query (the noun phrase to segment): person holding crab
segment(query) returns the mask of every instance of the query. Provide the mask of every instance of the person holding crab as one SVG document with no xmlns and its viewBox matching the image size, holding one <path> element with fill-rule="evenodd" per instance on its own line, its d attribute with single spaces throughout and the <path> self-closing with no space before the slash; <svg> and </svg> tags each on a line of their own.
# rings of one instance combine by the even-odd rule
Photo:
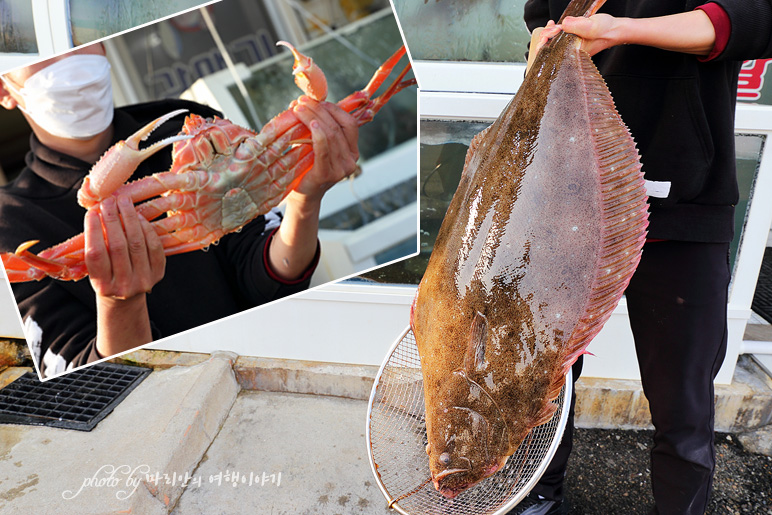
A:
<svg viewBox="0 0 772 515">
<path fill-rule="evenodd" d="M 109 65 L 103 44 L 99 43 L 7 73 L 0 79 L 0 105 L 9 110 L 19 108 L 33 130 L 25 167 L 17 179 L 0 189 L 0 251 L 13 251 L 19 243 L 33 236 L 41 240 L 40 249 L 85 232 L 85 259 L 90 281 L 63 282 L 47 278 L 41 281 L 15 284 L 13 290 L 25 324 L 25 332 L 42 375 L 51 376 L 128 350 L 161 338 L 306 289 L 319 258 L 318 227 L 321 200 L 328 189 L 357 170 L 358 128 L 355 118 L 333 104 L 303 97 L 292 107 L 294 115 L 310 130 L 315 158 L 313 168 L 287 197 L 283 216 L 277 209 L 253 219 L 240 233 L 229 234 L 207 252 L 193 252 L 171 257 L 167 262 L 159 236 L 127 196 L 111 196 L 84 212 L 75 199 L 84 177 L 108 148 L 160 116 L 180 108 L 207 118 L 221 114 L 208 107 L 184 100 L 165 100 L 118 108 L 113 108 Z M 171 151 L 159 152 L 142 163 L 135 173 L 134 179 L 170 168 Z M 150 138 L 152 143 L 180 132 L 182 115 L 159 127 Z"/>
</svg>

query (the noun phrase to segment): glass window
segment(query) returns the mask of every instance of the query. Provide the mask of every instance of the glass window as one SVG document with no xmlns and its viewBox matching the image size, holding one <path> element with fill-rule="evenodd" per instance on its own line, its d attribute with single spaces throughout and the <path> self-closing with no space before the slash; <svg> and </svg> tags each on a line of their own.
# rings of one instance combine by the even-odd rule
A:
<svg viewBox="0 0 772 515">
<path fill-rule="evenodd" d="M 1 0 L 0 5 L 0 53 L 37 53 L 38 49 L 34 27 L 31 0 Z"/>
<path fill-rule="evenodd" d="M 423 275 L 443 218 L 459 182 L 468 146 L 475 135 L 490 124 L 487 122 L 422 120 L 420 126 L 421 133 L 420 164 L 420 187 L 421 224 L 420 255 L 365 274 L 361 277 L 384 283 L 399 284 L 418 284 Z M 742 234 L 747 218 L 748 206 L 758 171 L 766 137 L 758 134 L 736 134 L 737 170 L 740 198 L 735 210 L 735 237 L 730 249 L 733 268 Z"/>
<path fill-rule="evenodd" d="M 422 60 L 451 60 L 501 62 L 523 62 L 530 36 L 523 20 L 524 0 L 503 1 L 499 0 L 429 0 L 425 3 L 418 0 L 393 0 L 412 58 Z"/>
<path fill-rule="evenodd" d="M 303 0 L 297 3 L 293 1 L 281 0 L 275 4 L 289 16 L 295 18 L 305 37 L 309 40 L 325 35 L 331 30 L 339 29 L 350 23 L 386 8 L 390 8 L 388 0 Z"/>
<path fill-rule="evenodd" d="M 742 239 L 742 233 L 746 224 L 749 201 L 753 193 L 766 140 L 766 136 L 755 134 L 736 134 L 736 153 L 737 175 L 739 190 L 739 199 L 735 211 L 735 236 L 730 248 L 731 267 L 733 271 L 739 245 Z"/>
<path fill-rule="evenodd" d="M 177 97 L 197 80 L 224 69 L 225 61 L 218 51 L 199 9 L 130 32 L 108 41 L 120 47 L 136 73 L 130 75 L 137 81 L 133 85 L 139 97 L 148 100 Z M 262 2 L 251 2 L 247 5 L 243 2 L 224 1 L 211 4 L 206 7 L 218 31 L 234 62 L 252 66 L 283 51 L 274 44 L 280 38 Z"/>
<path fill-rule="evenodd" d="M 328 101 L 339 101 L 351 93 L 364 87 L 378 67 L 402 45 L 402 40 L 392 12 L 388 8 L 336 32 L 336 37 L 325 37 L 315 40 L 302 48 L 325 73 L 328 81 Z M 359 146 L 362 157 L 368 159 L 402 142 L 415 137 L 417 111 L 416 96 L 411 88 L 412 94 L 396 95 L 372 121 L 360 129 Z M 253 67 L 251 76 L 244 82 L 255 105 L 258 116 L 264 123 L 278 113 L 282 112 L 300 94 L 291 72 L 293 59 L 286 51 L 283 56 L 262 66 Z M 243 111 L 247 111 L 235 85 L 228 89 Z M 388 85 L 394 80 L 407 61 L 403 59 L 383 85 Z"/>
<path fill-rule="evenodd" d="M 136 85 L 147 100 L 175 97 L 187 90 L 197 79 L 209 76 L 225 68 L 224 62 L 201 18 L 198 10 L 133 31 L 110 41 L 127 51 L 140 83 Z M 208 6 L 217 29 L 237 66 L 246 66 L 244 81 L 261 123 L 251 123 L 255 128 L 286 109 L 301 93 L 294 83 L 291 54 L 274 43 L 281 38 L 261 2 L 254 2 L 247 11 L 241 3 L 219 2 Z M 328 100 L 336 101 L 365 86 L 377 68 L 403 44 L 400 33 L 390 8 L 386 8 L 336 30 L 334 34 L 319 37 L 300 47 L 325 71 L 329 88 Z M 415 88 L 410 88 L 411 93 L 396 95 L 373 121 L 362 127 L 359 137 L 360 151 L 365 160 L 416 136 L 417 114 Z M 227 92 L 248 119 L 250 111 L 229 74 L 222 80 L 227 80 Z M 408 60 L 404 57 L 398 68 L 385 83 L 392 81 Z"/>
<path fill-rule="evenodd" d="M 420 247 L 418 256 L 363 274 L 362 277 L 383 283 L 398 284 L 418 284 L 422 278 L 441 224 L 460 179 L 467 150 L 472 138 L 479 132 L 489 125 L 490 122 L 421 120 L 419 179 L 420 211 Z"/>
<path fill-rule="evenodd" d="M 203 0 L 70 0 L 70 16 L 73 44 L 77 46 L 175 13 L 201 4 Z"/>
</svg>

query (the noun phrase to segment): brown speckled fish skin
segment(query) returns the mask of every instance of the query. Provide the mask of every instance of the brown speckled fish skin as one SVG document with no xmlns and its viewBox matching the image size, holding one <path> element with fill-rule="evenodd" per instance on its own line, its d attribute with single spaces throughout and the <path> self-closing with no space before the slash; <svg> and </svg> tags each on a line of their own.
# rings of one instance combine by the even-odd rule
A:
<svg viewBox="0 0 772 515">
<path fill-rule="evenodd" d="M 413 306 L 411 322 L 421 358 L 426 406 L 429 464 L 436 489 L 451 498 L 500 469 L 534 426 L 547 422 L 556 409 L 554 403 L 567 371 L 614 310 L 639 260 L 647 223 L 646 198 L 638 155 L 632 138 L 615 109 L 607 88 L 576 36 L 561 33 L 542 49 L 517 95 L 491 127 L 473 139 L 459 186 L 445 217 Z M 602 2 L 583 0 L 568 5 L 578 15 L 594 13 Z"/>
</svg>

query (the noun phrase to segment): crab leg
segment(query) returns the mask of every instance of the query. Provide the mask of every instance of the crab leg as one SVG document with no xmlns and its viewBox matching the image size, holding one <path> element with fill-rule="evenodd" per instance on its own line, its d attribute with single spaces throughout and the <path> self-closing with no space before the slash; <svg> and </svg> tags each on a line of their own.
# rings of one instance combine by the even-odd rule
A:
<svg viewBox="0 0 772 515">
<path fill-rule="evenodd" d="M 32 253 L 28 249 L 39 242 L 36 239 L 21 244 L 14 253 L 2 253 L 2 260 L 7 272 L 10 282 L 17 282 L 35 280 L 39 280 L 46 276 L 50 276 L 65 280 L 76 280 L 85 276 L 87 272 L 83 258 L 83 252 L 82 247 L 72 255 L 66 255 L 53 259 Z M 61 247 L 71 242 L 70 240 L 56 247 Z"/>
<path fill-rule="evenodd" d="M 374 94 L 386 80 L 402 57 L 405 55 L 407 49 L 403 46 L 388 59 L 378 68 L 368 84 L 362 90 L 354 92 L 339 102 L 338 106 L 349 112 L 360 107 L 371 100 Z M 390 89 L 401 80 L 410 68 L 409 63 Z M 392 93 L 389 97 L 398 91 L 414 83 L 414 78 Z"/>
<path fill-rule="evenodd" d="M 168 172 L 161 172 L 122 186 L 116 190 L 117 194 L 129 196 L 134 203 L 155 197 L 169 191 L 193 191 L 216 188 L 219 180 L 229 172 L 215 173 L 205 171 L 207 161 L 211 157 L 204 155 L 175 154 L 173 167 Z M 249 162 L 257 164 L 252 169 L 244 168 L 243 171 L 253 176 L 261 176 L 257 169 L 266 169 L 283 156 L 295 138 L 294 124 L 298 124 L 295 115 L 289 112 L 290 116 L 284 116 L 269 128 L 269 133 L 262 132 L 242 142 L 235 151 L 231 151 L 236 162 Z M 220 149 L 216 143 L 212 151 L 216 153 L 226 153 L 228 147 L 223 143 Z M 188 163 L 204 163 L 193 167 Z M 279 131 L 284 134 L 274 135 Z M 194 152 L 188 147 L 187 152 Z"/>
<path fill-rule="evenodd" d="M 296 84 L 305 94 L 318 101 L 325 101 L 327 94 L 327 83 L 326 78 L 322 70 L 316 66 L 311 58 L 301 53 L 292 45 L 285 41 L 279 41 L 276 46 L 285 46 L 291 51 L 294 57 L 293 72 Z"/>
<path fill-rule="evenodd" d="M 146 125 L 124 141 L 119 142 L 108 150 L 93 167 L 78 193 L 78 201 L 80 205 L 87 208 L 94 205 L 113 193 L 129 179 L 141 162 L 165 147 L 175 142 L 190 139 L 191 136 L 179 135 L 167 138 L 144 149 L 139 150 L 139 144 L 147 139 L 156 128 L 173 117 L 188 111 L 182 108 L 167 114 Z"/>
</svg>

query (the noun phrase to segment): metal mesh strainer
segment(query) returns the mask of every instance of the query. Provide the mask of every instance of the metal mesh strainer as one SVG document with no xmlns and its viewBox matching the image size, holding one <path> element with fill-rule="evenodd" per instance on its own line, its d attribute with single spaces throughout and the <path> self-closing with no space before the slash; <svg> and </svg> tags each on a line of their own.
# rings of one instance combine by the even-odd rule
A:
<svg viewBox="0 0 772 515">
<path fill-rule="evenodd" d="M 427 442 L 424 414 L 424 401 L 420 358 L 412 331 L 408 328 L 396 341 L 379 371 L 369 401 L 366 437 L 370 451 L 370 464 L 380 488 L 392 508 L 405 515 L 456 514 L 463 515 L 504 514 L 524 498 L 545 470 L 556 450 L 565 426 L 570 405 L 571 387 L 571 371 L 557 401 L 558 410 L 551 421 L 534 429 L 503 469 L 454 499 L 447 499 L 438 493 L 430 482 L 424 484 L 430 475 L 425 447 Z"/>
</svg>

